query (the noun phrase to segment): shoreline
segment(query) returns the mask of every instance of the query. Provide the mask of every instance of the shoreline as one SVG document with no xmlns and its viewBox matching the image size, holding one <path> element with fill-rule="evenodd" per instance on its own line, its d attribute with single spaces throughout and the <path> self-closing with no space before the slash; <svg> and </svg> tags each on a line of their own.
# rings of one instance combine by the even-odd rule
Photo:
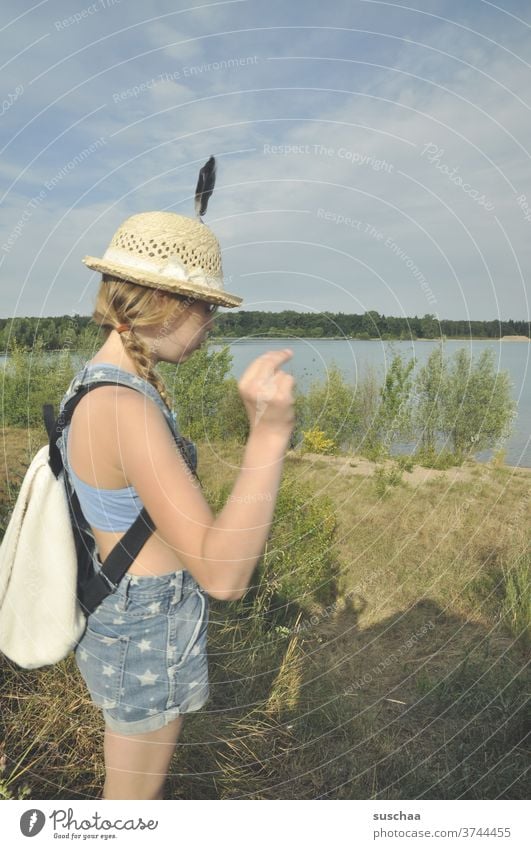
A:
<svg viewBox="0 0 531 849">
<path fill-rule="evenodd" d="M 459 466 L 451 466 L 445 469 L 436 469 L 414 462 L 412 471 L 403 470 L 402 474 L 406 481 L 413 482 L 419 479 L 423 480 L 448 476 L 455 479 L 467 479 L 471 477 L 472 470 L 491 471 L 501 470 L 509 472 L 511 476 L 515 476 L 520 472 L 526 475 L 531 474 L 531 466 L 516 466 L 504 463 L 495 464 L 490 460 L 478 460 L 474 458 L 468 458 Z M 380 461 L 373 461 L 361 455 L 346 453 L 333 455 L 321 454 L 314 452 L 302 452 L 296 449 L 290 449 L 286 454 L 287 459 L 312 462 L 323 461 L 329 465 L 338 467 L 340 472 L 367 476 L 371 476 L 378 467 L 392 467 L 395 460 L 408 455 L 398 455 L 386 458 Z"/>
<path fill-rule="evenodd" d="M 250 343 L 260 340 L 279 341 L 327 341 L 362 342 L 377 342 L 381 343 L 402 342 L 408 343 L 415 342 L 457 342 L 480 341 L 497 343 L 502 342 L 531 342 L 531 339 L 524 337 L 518 339 L 501 337 L 497 338 L 475 337 L 468 336 L 464 337 L 447 337 L 443 338 L 439 337 L 431 339 L 422 337 L 414 339 L 413 338 L 405 339 L 398 338 L 384 339 L 378 337 L 374 337 L 369 339 L 362 339 L 355 337 L 347 337 L 343 336 L 331 337 L 291 337 L 261 336 L 257 335 L 255 336 L 242 339 L 239 337 L 219 337 L 209 336 L 209 341 L 214 343 L 223 342 L 229 342 L 241 344 Z"/>
<path fill-rule="evenodd" d="M 244 338 L 236 337 L 212 336 L 208 336 L 208 342 L 215 344 L 227 343 L 238 344 L 251 344 L 257 341 L 268 341 L 292 343 L 298 341 L 320 342 L 329 341 L 380 343 L 418 343 L 479 342 L 489 342 L 493 343 L 508 342 L 513 343 L 518 342 L 522 343 L 531 342 L 530 338 L 524 337 L 513 338 L 509 337 L 490 338 L 482 337 L 450 337 L 429 339 L 425 337 L 404 339 L 397 338 L 385 339 L 375 337 L 368 339 L 360 339 L 356 337 L 335 336 L 331 337 L 312 337 L 300 336 L 292 337 L 262 336 L 258 335 Z M 65 348 L 44 350 L 43 354 L 63 353 Z M 0 356 L 0 362 L 9 358 L 4 352 Z M 76 351 L 71 349 L 70 354 L 76 355 Z"/>
</svg>

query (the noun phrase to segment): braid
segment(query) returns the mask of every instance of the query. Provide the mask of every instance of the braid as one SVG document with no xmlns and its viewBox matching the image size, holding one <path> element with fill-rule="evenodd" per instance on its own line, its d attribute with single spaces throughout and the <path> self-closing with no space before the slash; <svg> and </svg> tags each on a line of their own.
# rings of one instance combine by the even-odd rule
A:
<svg viewBox="0 0 531 849">
<path fill-rule="evenodd" d="M 93 314 L 93 320 L 101 326 L 108 329 L 108 333 L 122 323 L 127 324 L 130 328 L 121 332 L 122 343 L 126 352 L 134 362 L 141 377 L 152 385 L 160 395 L 167 408 L 171 412 L 170 398 L 161 375 L 154 369 L 150 356 L 150 351 L 135 330 L 143 327 L 166 322 L 170 318 L 186 309 L 186 301 L 179 296 L 168 296 L 166 302 L 158 303 L 153 299 L 153 290 L 115 277 L 104 273 Z"/>
<path fill-rule="evenodd" d="M 157 390 L 169 411 L 171 412 L 171 406 L 170 399 L 163 380 L 159 373 L 153 367 L 149 354 L 148 348 L 140 337 L 135 332 L 133 327 L 129 330 L 121 333 L 122 342 L 127 353 L 135 363 L 141 377 L 152 385 Z"/>
</svg>

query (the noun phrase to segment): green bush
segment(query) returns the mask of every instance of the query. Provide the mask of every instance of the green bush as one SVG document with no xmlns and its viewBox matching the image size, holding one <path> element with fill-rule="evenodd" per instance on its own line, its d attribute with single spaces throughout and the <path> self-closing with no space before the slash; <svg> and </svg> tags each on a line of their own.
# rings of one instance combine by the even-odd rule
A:
<svg viewBox="0 0 531 849">
<path fill-rule="evenodd" d="M 444 410 L 443 427 L 451 439 L 455 453 L 471 454 L 491 447 L 499 440 L 509 435 L 510 427 L 515 411 L 515 405 L 511 397 L 511 383 L 507 372 L 497 372 L 494 360 L 494 351 L 487 349 L 482 352 L 475 363 L 466 349 L 457 351 L 448 369 L 447 394 L 447 403 Z"/>
<path fill-rule="evenodd" d="M 302 432 L 303 440 L 302 450 L 305 451 L 323 454 L 332 454 L 337 453 L 337 447 L 333 439 L 328 439 L 325 435 L 323 431 L 317 428 L 312 428 Z"/>
<path fill-rule="evenodd" d="M 323 432 L 326 438 L 332 440 L 340 448 L 347 444 L 351 443 L 357 431 L 359 422 L 354 387 L 346 382 L 341 371 L 333 362 L 330 366 L 325 380 L 312 382 L 305 396 L 299 395 L 296 405 L 297 425 L 298 434 L 316 427 Z"/>
<path fill-rule="evenodd" d="M 393 458 L 401 471 L 412 472 L 414 468 L 415 463 L 413 458 L 408 455 L 400 455 Z"/>
<path fill-rule="evenodd" d="M 250 427 L 249 418 L 239 392 L 237 379 L 230 377 L 225 380 L 223 385 L 224 390 L 219 402 L 217 414 L 219 420 L 218 424 L 220 435 L 223 440 L 234 440 L 240 445 L 246 443 L 249 433 Z"/>
<path fill-rule="evenodd" d="M 391 487 L 399 486 L 402 482 L 402 470 L 398 464 L 389 467 L 379 466 L 374 470 L 373 481 L 375 490 L 377 495 L 382 498 L 389 495 Z"/>
<path fill-rule="evenodd" d="M 60 401 L 76 371 L 70 352 L 65 350 L 59 354 L 47 355 L 43 352 L 43 341 L 38 337 L 33 348 L 29 349 L 14 342 L 2 376 L 2 394 L 3 426 L 36 427 L 43 425 L 42 407 L 46 403 L 53 404 L 57 415 Z"/>
<path fill-rule="evenodd" d="M 463 461 L 463 456 L 447 450 L 442 450 L 438 451 L 433 447 L 422 448 L 414 454 L 414 461 L 424 467 L 439 470 L 445 470 L 449 468 L 462 465 Z"/>
<path fill-rule="evenodd" d="M 418 372 L 415 383 L 416 406 L 414 416 L 416 426 L 420 435 L 421 449 L 429 453 L 435 450 L 438 435 L 442 429 L 442 414 L 444 407 L 446 368 L 443 351 L 443 346 L 439 345 L 430 355 L 426 363 Z"/>
<path fill-rule="evenodd" d="M 503 571 L 504 585 L 504 594 L 502 614 L 512 633 L 521 641 L 524 648 L 528 649 L 531 642 L 531 553 L 527 551 L 522 554 L 511 564 L 504 567 Z"/>
<path fill-rule="evenodd" d="M 389 457 L 391 446 L 397 441 L 406 440 L 412 436 L 413 431 L 411 391 L 412 385 L 411 373 L 414 367 L 414 360 L 405 362 L 398 353 L 392 359 L 385 376 L 383 384 L 379 387 L 376 400 L 374 396 L 375 377 L 370 380 L 365 391 L 365 401 L 370 399 L 372 407 L 370 421 L 367 421 L 367 413 L 359 417 L 365 420 L 365 427 L 360 446 L 361 452 L 369 459 L 376 461 Z"/>
<path fill-rule="evenodd" d="M 252 587 L 241 600 L 233 604 L 247 611 L 246 615 L 260 617 L 269 611 L 273 599 L 281 598 L 288 604 L 307 606 L 316 601 L 326 603 L 335 597 L 335 581 L 338 569 L 333 550 L 337 520 L 332 499 L 327 496 L 317 495 L 310 484 L 304 484 L 287 474 L 283 479 L 278 495 L 270 533 L 264 551 L 252 580 Z M 222 510 L 232 490 L 232 484 L 226 483 L 214 490 L 204 489 L 204 495 L 215 515 Z"/>
<path fill-rule="evenodd" d="M 161 362 L 157 367 L 174 399 L 179 428 L 182 434 L 193 440 L 218 440 L 226 437 L 227 423 L 221 420 L 220 411 L 223 405 L 227 389 L 225 380 L 230 371 L 232 359 L 228 345 L 218 352 L 211 352 L 207 344 L 198 349 L 185 361 L 177 366 Z"/>
<path fill-rule="evenodd" d="M 495 446 L 509 435 L 510 427 L 516 408 L 511 396 L 511 383 L 507 372 L 496 370 L 493 350 L 485 349 L 475 361 L 466 349 L 459 349 L 448 361 L 444 360 L 442 346 L 431 354 L 425 366 L 418 374 L 415 387 L 417 400 L 415 416 L 417 427 L 421 432 L 422 446 L 428 452 L 433 452 L 438 441 L 448 443 L 457 457 L 465 457 Z"/>
<path fill-rule="evenodd" d="M 311 485 L 302 483 L 286 475 L 283 481 L 278 495 L 272 527 L 265 551 L 257 571 L 258 584 L 256 602 L 261 609 L 267 608 L 273 596 L 279 596 L 303 606 L 314 600 L 326 602 L 334 597 L 334 581 L 337 569 L 334 553 L 333 539 L 337 523 L 333 501 L 327 496 L 317 495 Z"/>
<path fill-rule="evenodd" d="M 357 382 L 355 393 L 356 408 L 358 416 L 358 423 L 356 435 L 356 449 L 371 459 L 377 459 L 385 453 L 377 435 L 374 426 L 381 398 L 381 387 L 376 368 L 372 364 L 368 364 Z"/>
</svg>

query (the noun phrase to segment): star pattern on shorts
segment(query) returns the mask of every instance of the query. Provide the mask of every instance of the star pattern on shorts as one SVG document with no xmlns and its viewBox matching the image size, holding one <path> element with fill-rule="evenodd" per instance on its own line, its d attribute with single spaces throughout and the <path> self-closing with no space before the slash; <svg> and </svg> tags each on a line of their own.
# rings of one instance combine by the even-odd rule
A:
<svg viewBox="0 0 531 849">
<path fill-rule="evenodd" d="M 191 656 L 197 656 L 200 652 L 200 647 L 199 645 L 195 645 L 192 649 L 190 653 Z"/>
<path fill-rule="evenodd" d="M 81 649 L 79 653 L 80 659 L 83 661 L 87 661 L 88 659 L 88 654 L 86 650 L 85 649 Z"/>
<path fill-rule="evenodd" d="M 160 676 L 157 674 L 152 673 L 148 668 L 142 675 L 136 675 L 142 686 L 151 685 L 155 683 Z"/>
<path fill-rule="evenodd" d="M 111 620 L 114 625 L 118 625 L 125 624 L 126 620 L 120 617 L 116 619 Z"/>
<path fill-rule="evenodd" d="M 102 379 L 106 377 L 106 373 L 102 370 L 99 370 L 93 374 L 93 379 L 98 380 Z"/>
<path fill-rule="evenodd" d="M 188 686 L 190 690 L 191 689 L 199 685 L 200 682 L 194 681 L 190 683 L 189 684 Z"/>
<path fill-rule="evenodd" d="M 151 643 L 153 642 L 150 640 L 143 639 L 137 644 L 140 651 L 142 652 L 151 650 L 152 646 Z"/>
<path fill-rule="evenodd" d="M 110 677 L 116 673 L 116 669 L 114 668 L 110 665 L 103 665 L 102 670 L 102 675 Z"/>
<path fill-rule="evenodd" d="M 160 612 L 161 602 L 152 602 L 147 608 L 151 613 L 155 614 Z"/>
</svg>

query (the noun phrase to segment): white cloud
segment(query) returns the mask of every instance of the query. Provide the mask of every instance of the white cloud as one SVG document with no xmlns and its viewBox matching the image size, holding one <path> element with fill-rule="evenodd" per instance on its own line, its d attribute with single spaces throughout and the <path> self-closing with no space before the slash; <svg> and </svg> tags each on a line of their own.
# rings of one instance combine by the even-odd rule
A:
<svg viewBox="0 0 531 849">
<path fill-rule="evenodd" d="M 341 3 L 327 25 L 375 29 L 378 14 L 387 31 L 427 45 L 423 47 L 395 39 L 327 30 L 281 28 L 296 23 L 276 4 L 259 14 L 253 4 L 242 3 L 161 18 L 106 42 L 101 54 L 88 47 L 42 78 L 7 116 L 19 127 L 47 103 L 82 81 L 86 82 L 39 118 L 2 160 L 0 174 L 11 180 L 37 155 L 2 212 L 14 221 L 37 188 L 97 137 L 105 137 L 105 145 L 60 181 L 8 257 L 12 286 L 4 302 L 10 312 L 19 282 L 56 222 L 72 204 L 82 207 L 68 213 L 56 236 L 39 257 L 39 273 L 47 279 L 56 272 L 56 257 L 76 246 L 67 262 L 69 294 L 86 281 L 79 256 L 105 246 L 123 217 L 143 209 L 168 208 L 191 216 L 198 169 L 212 152 L 218 157 L 218 184 L 205 219 L 221 237 L 226 273 L 233 275 L 247 300 L 263 295 L 254 272 L 271 272 L 266 289 L 279 303 L 297 299 L 316 309 L 349 309 L 355 303 L 384 312 L 437 312 L 442 316 L 505 317 L 521 317 L 527 307 L 516 264 L 495 214 L 509 235 L 522 268 L 529 264 L 529 230 L 510 186 L 531 198 L 527 137 L 528 111 L 517 98 L 525 99 L 529 88 L 528 69 L 507 51 L 524 56 L 529 52 L 520 26 L 483 8 L 477 28 L 499 41 L 505 50 L 457 26 L 374 4 L 358 4 L 354 23 Z M 55 39 L 27 57 L 26 74 L 34 75 L 97 36 L 82 25 L 72 29 L 70 41 Z M 414 76 L 354 63 L 306 59 L 266 60 L 266 56 L 313 55 L 392 65 Z M 454 170 L 495 205 L 490 213 L 443 172 Z M 372 226 L 383 238 L 319 217 L 320 208 Z M 230 57 L 258 55 L 258 61 L 240 68 L 213 65 Z M 424 274 L 437 300 L 435 309 L 412 273 L 412 263 Z M 264 144 L 301 146 L 301 153 L 284 156 L 264 152 Z M 421 153 L 429 141 L 443 151 L 438 164 Z M 24 289 L 24 313 L 37 308 L 35 289 Z M 104 102 L 107 106 L 61 135 L 69 125 Z M 255 20 L 254 32 L 223 36 L 222 31 L 249 27 Z M 206 37 L 180 46 L 171 43 L 198 35 Z M 54 298 L 67 283 L 62 273 L 54 289 Z M 41 32 L 34 16 L 26 33 Z M 200 72 L 186 76 L 183 69 L 195 65 Z M 120 63 L 117 67 L 89 80 L 103 68 Z M 311 275 L 327 278 L 328 284 L 317 283 Z M 155 2 L 153 16 L 166 8 Z M 303 21 L 314 23 L 313 9 Z M 139 93 L 126 91 L 144 85 Z"/>
</svg>

